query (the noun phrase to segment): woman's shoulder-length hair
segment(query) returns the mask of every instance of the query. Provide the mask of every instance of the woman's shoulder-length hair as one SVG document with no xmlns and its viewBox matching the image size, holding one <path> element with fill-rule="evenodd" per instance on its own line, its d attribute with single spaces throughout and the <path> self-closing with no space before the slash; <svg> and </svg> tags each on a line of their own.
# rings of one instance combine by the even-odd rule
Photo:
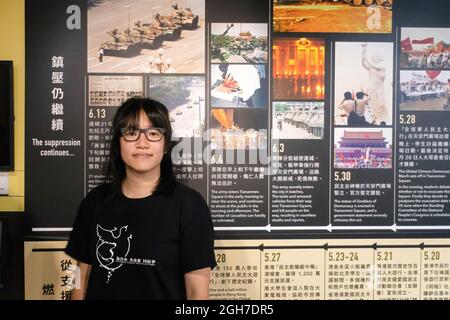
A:
<svg viewBox="0 0 450 320">
<path fill-rule="evenodd" d="M 154 127 L 162 128 L 165 130 L 163 139 L 165 140 L 163 157 L 160 165 L 161 173 L 157 186 L 152 194 L 165 194 L 172 193 L 175 186 L 175 177 L 172 164 L 171 153 L 173 147 L 172 136 L 172 130 L 167 108 L 161 103 L 153 99 L 147 98 L 134 97 L 127 100 L 118 108 L 113 120 L 109 160 L 106 173 L 106 182 L 111 182 L 111 194 L 113 198 L 121 192 L 121 184 L 126 175 L 125 164 L 121 157 L 120 146 L 120 139 L 122 135 L 121 128 L 138 128 L 139 118 L 141 110 L 146 114 Z"/>
</svg>

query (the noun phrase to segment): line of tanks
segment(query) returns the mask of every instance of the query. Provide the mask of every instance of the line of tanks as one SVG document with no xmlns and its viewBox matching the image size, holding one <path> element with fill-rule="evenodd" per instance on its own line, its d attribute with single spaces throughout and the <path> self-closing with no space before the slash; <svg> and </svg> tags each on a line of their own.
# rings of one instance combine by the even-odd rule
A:
<svg viewBox="0 0 450 320">
<path fill-rule="evenodd" d="M 174 4 L 172 14 L 168 16 L 159 15 L 159 13 L 155 14 L 151 22 L 146 22 L 138 21 L 134 22 L 132 29 L 128 28 L 121 32 L 116 28 L 107 32 L 113 39 L 113 40 L 102 43 L 101 48 L 103 51 L 103 55 L 108 56 L 131 57 L 138 55 L 142 49 L 157 49 L 161 47 L 164 41 L 175 41 L 181 38 L 182 29 L 193 30 L 198 28 L 199 16 L 192 13 L 191 9 L 187 8 L 183 9 Z"/>
</svg>

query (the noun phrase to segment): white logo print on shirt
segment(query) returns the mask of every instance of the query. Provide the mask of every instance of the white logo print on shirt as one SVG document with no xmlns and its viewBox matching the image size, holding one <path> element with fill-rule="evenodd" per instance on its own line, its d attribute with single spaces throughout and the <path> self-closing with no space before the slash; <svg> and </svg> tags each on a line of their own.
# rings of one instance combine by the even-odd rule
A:
<svg viewBox="0 0 450 320">
<path fill-rule="evenodd" d="M 127 257 L 130 250 L 130 243 L 133 235 L 127 233 L 128 226 L 122 226 L 119 230 L 115 227 L 110 230 L 104 228 L 97 223 L 96 233 L 97 231 L 98 240 L 96 246 L 96 256 L 100 266 L 104 268 L 108 271 L 107 282 L 108 283 L 114 271 L 124 265 L 115 257 Z"/>
</svg>

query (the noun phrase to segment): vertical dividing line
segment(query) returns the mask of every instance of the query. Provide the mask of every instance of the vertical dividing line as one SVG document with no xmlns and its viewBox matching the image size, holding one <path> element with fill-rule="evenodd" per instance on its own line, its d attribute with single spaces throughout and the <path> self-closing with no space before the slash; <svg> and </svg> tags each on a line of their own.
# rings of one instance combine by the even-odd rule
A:
<svg viewBox="0 0 450 320">
<path fill-rule="evenodd" d="M 375 262 L 376 250 L 374 249 L 372 249 L 373 256 L 372 265 L 372 300 L 375 300 L 375 288 L 376 280 L 375 282 L 376 276 L 376 260 Z"/>
<path fill-rule="evenodd" d="M 84 116 L 83 123 L 84 123 L 83 128 L 84 132 L 83 133 L 84 140 L 83 165 L 84 178 L 83 189 L 83 197 L 85 197 L 87 193 L 87 180 L 88 182 L 87 175 L 87 165 L 86 161 L 87 151 L 87 146 L 86 129 L 87 129 L 86 112 L 88 104 L 87 102 L 89 98 L 87 94 L 87 79 L 88 75 L 85 75 L 84 80 L 84 97 L 85 95 L 84 104 L 84 109 L 83 118 Z"/>
<path fill-rule="evenodd" d="M 423 250 L 420 248 L 419 247 L 420 253 L 419 271 L 419 300 L 422 300 L 422 274 L 423 256 Z"/>
<path fill-rule="evenodd" d="M 399 105 L 397 97 L 398 83 L 399 76 L 398 51 L 398 45 L 395 44 L 396 43 L 400 43 L 400 35 L 399 28 L 397 26 L 395 36 L 396 42 L 394 43 L 394 65 L 395 74 L 393 90 L 393 111 L 392 122 L 393 133 L 392 131 L 393 139 L 393 144 L 392 148 L 393 158 L 393 194 L 393 223 L 395 226 L 397 217 L 397 209 L 396 205 L 397 197 L 397 161 L 397 117 Z"/>
<path fill-rule="evenodd" d="M 262 297 L 263 288 L 262 283 L 263 274 L 262 263 L 262 257 L 263 251 L 261 250 L 259 250 L 260 256 L 260 288 L 259 292 L 260 290 L 260 296 L 259 298 L 261 301 Z"/>
<path fill-rule="evenodd" d="M 208 136 L 207 141 L 205 145 L 203 139 L 206 130 L 209 136 L 210 132 L 209 130 L 210 124 L 209 118 L 210 112 L 210 71 L 211 67 L 210 60 L 210 23 L 206 23 L 206 13 L 205 17 L 206 35 L 205 34 L 206 43 L 205 69 L 205 106 L 204 104 L 205 112 L 205 124 L 204 131 L 201 133 L 202 147 L 210 148 L 210 140 Z M 207 202 L 210 206 L 210 177 L 209 173 L 210 167 L 209 159 L 204 159 L 202 155 L 202 161 L 204 164 L 206 160 L 206 192 Z"/>
<path fill-rule="evenodd" d="M 327 250 L 323 249 L 324 253 L 324 295 L 323 300 L 327 300 L 327 289 L 326 285 L 327 273 L 327 260 L 326 258 L 327 254 Z"/>
<path fill-rule="evenodd" d="M 272 57 L 272 1 L 268 1 L 269 7 L 269 22 L 267 26 L 268 38 L 268 57 L 266 74 L 267 78 L 268 90 L 268 97 L 267 101 L 269 105 L 267 109 L 268 113 L 267 142 L 267 153 L 268 161 L 267 168 L 268 172 L 267 177 L 267 188 L 268 192 L 267 197 L 268 197 L 267 206 L 267 225 L 269 225 L 271 220 L 271 177 L 272 155 L 272 132 L 271 121 L 273 112 L 272 91 L 272 64 L 271 66 Z"/>
<path fill-rule="evenodd" d="M 330 142 L 329 143 L 330 148 L 329 153 L 329 211 L 329 218 L 328 224 L 329 226 L 331 223 L 332 197 L 332 179 L 333 157 L 333 150 L 334 138 L 333 125 L 334 117 L 332 117 L 333 113 L 332 108 L 333 104 L 332 100 L 333 98 L 332 87 L 334 75 L 334 63 L 333 59 L 334 53 L 333 49 L 336 42 L 330 41 L 330 68 L 329 72 L 330 76 L 329 81 L 329 105 L 330 121 L 329 125 L 330 129 L 329 138 Z"/>
</svg>

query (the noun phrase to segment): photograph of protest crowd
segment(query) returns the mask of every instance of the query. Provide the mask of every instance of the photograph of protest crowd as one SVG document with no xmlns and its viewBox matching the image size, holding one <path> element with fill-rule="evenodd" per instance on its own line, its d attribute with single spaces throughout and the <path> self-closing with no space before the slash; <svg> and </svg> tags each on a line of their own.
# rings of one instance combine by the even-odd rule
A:
<svg viewBox="0 0 450 320">
<path fill-rule="evenodd" d="M 432 111 L 445 111 L 449 110 L 450 94 L 450 71 L 432 70 L 402 70 L 400 73 L 400 92 L 399 96 L 400 102 L 400 110 Z"/>
<path fill-rule="evenodd" d="M 401 42 L 400 65 L 401 69 L 437 69 L 441 70 L 446 69 L 450 69 L 450 28 L 401 28 Z"/>
</svg>

